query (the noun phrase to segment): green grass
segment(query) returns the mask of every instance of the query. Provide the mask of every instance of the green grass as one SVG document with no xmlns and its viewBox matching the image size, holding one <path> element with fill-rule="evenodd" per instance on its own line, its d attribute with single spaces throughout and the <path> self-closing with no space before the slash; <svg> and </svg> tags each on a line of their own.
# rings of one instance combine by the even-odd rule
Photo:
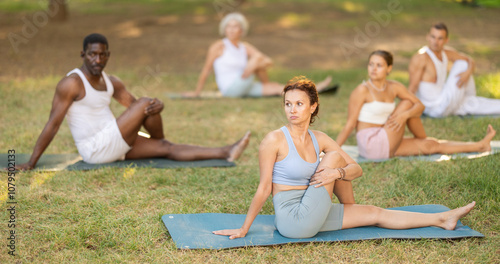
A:
<svg viewBox="0 0 500 264">
<path fill-rule="evenodd" d="M 500 72 L 496 73 L 484 75 L 479 77 L 476 82 L 477 84 L 477 90 L 478 94 L 483 95 L 481 96 L 496 98 L 500 98 Z"/>
<path fill-rule="evenodd" d="M 213 251 L 206 250 L 178 251 L 160 219 L 166 213 L 196 213 L 215 212 L 245 214 L 259 180 L 257 156 L 259 140 L 269 131 L 280 127 L 284 122 L 280 98 L 250 99 L 208 100 L 198 101 L 171 101 L 165 98 L 160 84 L 140 92 L 163 99 L 166 104 L 164 117 L 168 138 L 175 142 L 191 143 L 215 146 L 231 143 L 248 129 L 253 131 L 253 138 L 247 150 L 235 168 L 139 169 L 108 168 L 84 172 L 28 172 L 17 175 L 18 219 L 18 257 L 13 259 L 25 262 L 74 262 L 78 263 L 99 262 L 205 262 L 209 263 L 224 262 L 330 262 L 334 260 L 349 262 L 412 262 L 416 260 L 427 262 L 498 262 L 500 201 L 500 184 L 498 155 L 474 160 L 462 160 L 438 163 L 414 162 L 396 160 L 379 164 L 362 164 L 364 176 L 354 182 L 355 196 L 358 203 L 388 207 L 433 203 L 456 207 L 473 200 L 478 202 L 477 208 L 462 221 L 487 236 L 483 239 L 466 239 L 449 241 L 433 240 L 389 240 L 276 246 Z M 30 152 L 37 136 L 46 121 L 56 77 L 50 76 L 36 80 L 15 81 L 0 85 L 0 92 L 9 98 L 0 110 L 18 109 L 0 117 L 5 140 L 0 143 L 0 151 L 14 148 L 19 153 Z M 320 118 L 313 127 L 336 137 L 345 122 L 347 101 L 350 91 L 364 76 L 364 69 L 334 72 L 334 77 L 343 86 L 337 96 L 321 98 Z M 449 118 L 445 119 L 425 119 L 424 123 L 429 135 L 456 140 L 477 140 L 481 138 L 488 123 L 498 124 L 498 120 L 489 118 L 472 119 Z M 77 152 L 65 123 L 46 153 Z M 282 81 L 301 73 L 319 80 L 327 71 L 277 69 L 271 72 L 271 78 Z M 140 79 L 134 72 L 119 72 L 125 82 L 138 89 L 133 93 L 139 93 Z M 163 76 L 171 83 L 196 82 L 195 74 Z M 270 198 L 262 210 L 262 214 L 274 214 Z M 0 262 L 13 260 L 5 254 L 1 254 Z M 113 109 L 117 114 L 124 109 L 113 103 Z M 21 87 L 25 88 L 30 97 L 17 92 Z M 351 137 L 347 144 L 355 144 L 355 139 Z M 3 189 L 6 185 L 3 177 L 0 185 Z M 45 103 L 35 106 L 38 101 Z M 174 85 L 179 91 L 181 86 Z"/>
</svg>

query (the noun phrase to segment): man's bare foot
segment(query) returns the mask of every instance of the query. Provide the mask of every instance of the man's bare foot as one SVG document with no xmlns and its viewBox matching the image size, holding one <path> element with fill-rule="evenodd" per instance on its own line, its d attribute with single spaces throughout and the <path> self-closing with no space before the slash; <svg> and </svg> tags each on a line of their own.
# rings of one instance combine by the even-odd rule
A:
<svg viewBox="0 0 500 264">
<path fill-rule="evenodd" d="M 496 134 L 496 130 L 494 130 L 491 124 L 489 124 L 487 130 L 487 132 L 484 138 L 480 141 L 481 145 L 481 151 L 485 152 L 491 150 L 491 146 L 490 143 L 493 138 Z"/>
<path fill-rule="evenodd" d="M 237 142 L 233 145 L 229 153 L 229 155 L 227 159 L 227 161 L 232 162 L 239 158 L 247 146 L 248 145 L 251 134 L 250 130 L 249 132 L 248 130 L 245 135 Z"/>
<path fill-rule="evenodd" d="M 316 86 L 318 93 L 322 91 L 323 90 L 328 87 L 328 86 L 332 80 L 332 78 L 333 77 L 329 76 L 327 77 L 322 81 L 316 84 Z"/>
<path fill-rule="evenodd" d="M 473 209 L 475 205 L 475 201 L 472 201 L 474 202 L 468 204 L 468 205 L 448 211 L 443 213 L 442 223 L 440 227 L 447 230 L 454 230 L 456 226 L 458 220 L 465 216 L 466 215 Z"/>
</svg>

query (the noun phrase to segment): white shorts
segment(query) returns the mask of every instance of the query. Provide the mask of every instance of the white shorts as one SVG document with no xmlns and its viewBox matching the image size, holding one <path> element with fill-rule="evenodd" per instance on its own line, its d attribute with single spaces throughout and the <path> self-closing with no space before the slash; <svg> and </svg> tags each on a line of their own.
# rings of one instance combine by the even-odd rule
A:
<svg viewBox="0 0 500 264">
<path fill-rule="evenodd" d="M 254 81 L 255 77 L 256 76 L 252 75 L 245 79 L 239 77 L 227 88 L 223 92 L 221 89 L 221 93 L 226 97 L 243 97 L 247 96 L 252 97 L 262 97 L 262 83 Z"/>
<path fill-rule="evenodd" d="M 125 159 L 125 155 L 131 148 L 124 140 L 118 127 L 116 120 L 112 120 L 105 128 L 83 142 L 77 144 L 77 148 L 84 162 L 94 164 L 107 163 Z"/>
</svg>

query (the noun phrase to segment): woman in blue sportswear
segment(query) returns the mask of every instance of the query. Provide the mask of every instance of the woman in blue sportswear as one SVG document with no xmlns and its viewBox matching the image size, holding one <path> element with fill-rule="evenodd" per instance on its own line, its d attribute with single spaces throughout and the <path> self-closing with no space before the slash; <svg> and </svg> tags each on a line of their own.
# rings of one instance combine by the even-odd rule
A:
<svg viewBox="0 0 500 264">
<path fill-rule="evenodd" d="M 450 230 L 454 229 L 459 219 L 467 214 L 473 209 L 475 202 L 447 212 L 432 214 L 388 210 L 373 206 L 350 203 L 332 204 L 331 200 L 334 192 L 342 200 L 343 193 L 352 194 L 352 190 L 337 190 L 344 182 L 352 180 L 362 175 L 362 168 L 338 146 L 335 141 L 322 132 L 309 130 L 309 125 L 314 121 L 319 109 L 318 95 L 314 83 L 304 78 L 297 78 L 288 83 L 283 90 L 284 108 L 289 123 L 280 129 L 271 132 L 262 140 L 259 150 L 260 181 L 244 222 L 241 228 L 213 231 L 214 234 L 227 236 L 231 239 L 244 237 L 270 194 L 272 194 L 275 212 L 275 226 L 282 236 L 293 238 L 306 238 L 311 237 L 322 231 L 328 231 L 365 226 L 376 226 L 393 229 L 404 229 L 431 226 L 435 226 Z M 321 162 L 319 156 L 321 152 L 326 153 Z"/>
</svg>

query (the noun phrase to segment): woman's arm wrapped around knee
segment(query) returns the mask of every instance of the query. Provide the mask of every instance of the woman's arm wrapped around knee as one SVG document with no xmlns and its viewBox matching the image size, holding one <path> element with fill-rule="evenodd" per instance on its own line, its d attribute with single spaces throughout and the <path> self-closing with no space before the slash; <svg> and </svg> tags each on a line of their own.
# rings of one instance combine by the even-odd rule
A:
<svg viewBox="0 0 500 264">
<path fill-rule="evenodd" d="M 310 181 L 310 185 L 318 184 L 317 188 L 318 187 L 331 183 L 336 180 L 350 181 L 361 176 L 362 174 L 362 170 L 360 166 L 355 162 L 348 164 L 341 154 L 336 151 L 332 151 L 325 154 L 322 160 L 318 166 L 316 173 L 312 177 Z M 341 172 L 345 172 L 345 174 Z"/>
</svg>

